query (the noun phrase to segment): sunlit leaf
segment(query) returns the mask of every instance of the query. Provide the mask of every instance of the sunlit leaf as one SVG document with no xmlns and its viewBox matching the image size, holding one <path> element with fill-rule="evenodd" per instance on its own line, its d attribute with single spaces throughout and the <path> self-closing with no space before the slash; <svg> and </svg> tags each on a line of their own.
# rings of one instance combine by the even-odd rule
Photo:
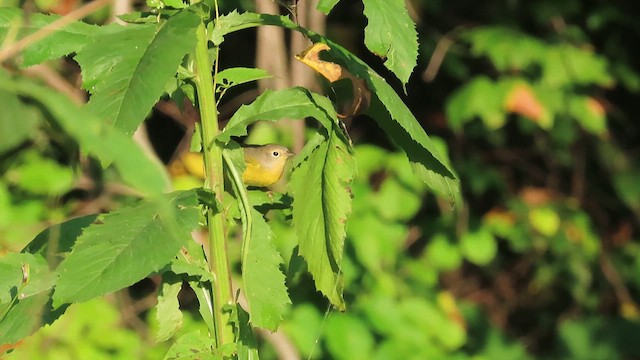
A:
<svg viewBox="0 0 640 360">
<path fill-rule="evenodd" d="M 131 134 L 145 118 L 154 104 L 162 94 L 169 79 L 174 76 L 183 57 L 195 47 L 195 30 L 200 20 L 196 13 L 184 10 L 159 25 L 151 24 L 139 24 L 123 27 L 120 31 L 95 37 L 95 45 L 84 47 L 75 58 L 82 68 L 83 85 L 92 95 L 87 106 L 90 110 L 126 133 Z"/>
<path fill-rule="evenodd" d="M 181 328 L 183 315 L 179 308 L 178 294 L 182 287 L 182 279 L 174 274 L 169 272 L 163 273 L 163 280 L 158 291 L 158 299 L 156 317 L 159 327 L 156 336 L 156 342 L 162 342 L 168 340 Z"/>
<path fill-rule="evenodd" d="M 248 105 L 243 105 L 233 116 L 229 121 L 223 130 L 216 139 L 225 143 L 229 141 L 232 136 L 243 136 L 247 134 L 247 126 L 259 120 L 272 121 L 276 121 L 284 118 L 301 119 L 308 117 L 312 117 L 316 119 L 326 128 L 332 128 L 334 122 L 335 114 L 328 100 L 322 96 L 312 93 L 305 88 L 297 87 L 275 91 L 268 90 L 259 96 L 255 101 Z"/>
<path fill-rule="evenodd" d="M 230 87 L 247 83 L 253 81 L 272 77 L 266 70 L 255 68 L 237 67 L 232 68 L 228 68 L 219 72 L 217 76 L 217 80 L 219 84 L 226 87 Z"/>
<path fill-rule="evenodd" d="M 275 331 L 282 319 L 285 308 L 290 302 L 285 285 L 285 276 L 279 268 L 283 261 L 272 243 L 274 235 L 269 226 L 258 211 L 252 209 L 252 229 L 250 243 L 245 245 L 244 250 L 248 253 L 243 256 L 242 273 L 244 289 L 250 309 L 250 320 L 253 325 Z"/>
<path fill-rule="evenodd" d="M 171 193 L 162 199 L 147 200 L 134 205 L 125 207 L 100 217 L 99 222 L 86 228 L 75 244 L 71 253 L 64 259 L 59 268 L 60 277 L 54 295 L 54 304 L 59 304 L 83 301 L 129 286 L 169 263 L 184 243 L 191 240 L 190 233 L 197 225 L 199 212 L 195 190 Z"/>
<path fill-rule="evenodd" d="M 44 325 L 51 323 L 63 313 L 66 307 L 61 308 L 54 311 L 51 306 L 51 292 L 56 280 L 55 274 L 49 270 L 49 266 L 43 257 L 26 253 L 14 253 L 0 257 L 0 314 L 5 314 L 0 322 L 0 344 L 11 344 L 31 334 Z"/>
<path fill-rule="evenodd" d="M 306 161 L 301 163 L 292 175 L 290 186 L 294 195 L 293 210 L 293 224 L 300 242 L 300 253 L 305 259 L 318 289 L 339 309 L 344 309 L 345 305 L 342 297 L 343 281 L 340 267 L 344 242 L 346 221 L 351 209 L 351 195 L 349 185 L 355 175 L 355 162 L 350 152 L 350 146 L 342 141 L 335 132 L 331 132 L 323 143 L 313 150 Z"/>
<path fill-rule="evenodd" d="M 340 0 L 319 0 L 317 5 L 316 8 L 326 14 L 328 14 L 339 1 Z"/>
<path fill-rule="evenodd" d="M 30 43 L 21 53 L 23 59 L 22 66 L 26 67 L 76 52 L 92 42 L 96 35 L 110 32 L 112 27 L 102 27 L 88 24 L 78 21 L 72 21 L 67 25 L 50 30 L 48 34 L 39 41 Z M 44 28 L 52 23 L 61 19 L 60 15 L 48 15 L 36 13 L 30 13 L 26 17 L 22 9 L 5 7 L 0 9 L 0 44 L 4 44 L 8 35 L 15 35 L 14 42 Z"/>
<path fill-rule="evenodd" d="M 368 24 L 365 28 L 365 44 L 369 50 L 386 60 L 384 64 L 390 70 L 400 79 L 403 84 L 407 83 L 416 63 L 418 55 L 418 49 L 417 32 L 413 21 L 408 14 L 404 0 L 363 0 L 364 6 L 364 14 L 368 20 Z"/>
</svg>

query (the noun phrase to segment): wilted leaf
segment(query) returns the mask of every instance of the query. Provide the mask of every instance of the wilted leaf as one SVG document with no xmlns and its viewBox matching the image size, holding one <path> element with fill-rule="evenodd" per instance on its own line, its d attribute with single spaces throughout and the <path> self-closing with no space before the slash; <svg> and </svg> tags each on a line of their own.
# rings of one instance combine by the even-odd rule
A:
<svg viewBox="0 0 640 360">
<path fill-rule="evenodd" d="M 337 64 L 319 59 L 319 53 L 330 48 L 325 43 L 316 43 L 300 54 L 296 55 L 296 58 L 316 71 L 326 78 L 329 82 L 334 83 L 345 78 L 351 83 L 352 87 L 351 101 L 345 101 L 341 100 L 339 104 L 337 104 L 339 109 L 338 116 L 342 118 L 353 117 L 367 110 L 371 100 L 371 93 L 368 88 L 365 81 L 352 75 L 347 69 Z"/>
</svg>

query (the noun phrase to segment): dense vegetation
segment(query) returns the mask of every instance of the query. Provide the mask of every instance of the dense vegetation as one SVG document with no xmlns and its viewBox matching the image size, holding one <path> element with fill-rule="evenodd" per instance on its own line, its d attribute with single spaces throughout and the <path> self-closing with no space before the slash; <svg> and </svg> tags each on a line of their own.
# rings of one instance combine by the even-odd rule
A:
<svg viewBox="0 0 640 360">
<path fill-rule="evenodd" d="M 128 138 L 151 110 L 146 122 L 153 147 L 170 172 L 173 189 L 201 187 L 202 179 L 186 154 L 194 126 L 191 103 L 201 103 L 189 54 L 197 38 L 201 17 L 211 16 L 212 2 L 178 12 L 182 1 L 149 1 L 143 9 L 160 9 L 164 17 L 135 13 L 126 17 L 137 30 L 122 31 L 110 24 L 105 9 L 91 12 L 85 20 L 96 25 L 73 23 L 68 34 L 47 34 L 40 46 L 21 49 L 17 56 L 5 53 L 20 36 L 18 8 L 65 14 L 84 4 L 66 1 L 4 2 L 0 11 L 0 181 L 0 285 L 0 341 L 13 359 L 178 358 L 184 349 L 197 349 L 202 357 L 238 353 L 242 358 L 258 348 L 261 358 L 390 359 L 525 359 L 530 358 L 625 359 L 638 357 L 640 245 L 640 157 L 637 97 L 640 91 L 638 7 L 634 2 L 564 1 L 407 1 L 407 13 L 399 1 L 341 1 L 320 1 L 328 13 L 326 31 L 311 34 L 285 18 L 239 15 L 257 8 L 251 1 L 221 1 L 219 11 L 228 20 L 210 34 L 209 60 L 217 58 L 219 70 L 256 64 L 256 25 L 272 24 L 330 44 L 327 61 L 335 61 L 366 86 L 349 76 L 333 83 L 322 75 L 319 88 L 335 102 L 364 90 L 370 108 L 333 109 L 327 99 L 302 88 L 272 89 L 255 98 L 256 82 L 268 76 L 263 71 L 220 72 L 220 122 L 231 124 L 216 138 L 228 152 L 228 168 L 242 168 L 232 139 L 252 143 L 278 142 L 294 148 L 302 135 L 307 145 L 292 165 L 290 186 L 275 188 L 286 195 L 248 191 L 251 209 L 216 203 L 214 191 L 185 191 L 157 197 L 168 185 L 161 168 Z M 223 348 L 211 355 L 207 336 L 216 326 L 204 308 L 211 281 L 204 259 L 169 261 L 184 244 L 169 236 L 157 247 L 162 232 L 183 238 L 206 220 L 199 209 L 213 209 L 226 206 L 233 224 L 243 222 L 275 245 L 256 249 L 260 261 L 277 290 L 258 288 L 259 298 L 249 296 L 252 325 L 260 328 L 254 340 L 244 328 L 237 348 Z M 159 260 L 146 266 L 140 256 L 138 273 L 120 274 L 118 265 L 104 268 L 108 284 L 80 286 L 87 258 L 104 252 L 86 239 L 127 231 L 124 222 L 148 214 L 146 223 L 130 222 L 130 228 L 150 229 L 145 242 L 131 247 L 132 253 Z M 339 270 L 323 268 L 322 260 L 311 260 L 301 239 L 303 225 L 319 213 L 304 206 L 328 201 L 335 205 L 328 243 L 344 249 Z M 106 54 L 139 57 L 125 87 L 147 97 L 123 100 L 117 110 L 109 109 L 114 81 Z M 234 285 L 257 283 L 262 270 L 243 268 L 247 228 L 235 226 L 227 244 Z M 316 175 L 327 179 L 335 175 L 334 192 L 318 200 L 303 190 Z M 52 309 L 34 324 L 18 325 L 16 309 L 36 308 Z M 51 239 L 71 239 L 59 247 L 67 253 L 84 228 L 88 229 L 69 256 L 46 253 Z M 392 94 L 398 94 L 430 138 L 405 130 L 413 124 Z M 308 116 L 303 134 L 273 121 Z M 172 46 L 142 54 L 131 51 L 146 39 Z M 416 22 L 417 68 L 402 63 L 414 57 L 411 22 Z M 28 24 L 37 30 L 50 23 L 52 18 L 32 16 Z M 337 166 L 314 169 L 322 150 Z M 77 275 L 54 279 L 51 263 Z M 241 307 L 229 315 L 236 324 L 247 324 Z M 289 2 L 282 2 L 281 13 L 302 17 Z M 232 186 L 226 199 L 242 200 L 244 191 Z M 385 39 L 386 30 L 407 25 L 408 29 Z M 92 98 L 84 107 L 85 93 L 76 88 L 80 81 Z M 163 58 L 163 66 L 148 65 L 144 59 Z M 385 78 L 385 83 L 369 73 L 364 62 Z M 325 247 L 313 253 L 336 255 Z M 29 334 L 65 312 L 57 321 Z M 29 288 L 26 300 L 17 295 Z"/>
</svg>

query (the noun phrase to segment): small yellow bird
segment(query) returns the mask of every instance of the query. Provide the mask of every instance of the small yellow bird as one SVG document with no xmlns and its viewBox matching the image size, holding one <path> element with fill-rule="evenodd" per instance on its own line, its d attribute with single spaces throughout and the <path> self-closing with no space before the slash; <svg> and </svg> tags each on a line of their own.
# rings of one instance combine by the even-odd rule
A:
<svg viewBox="0 0 640 360">
<path fill-rule="evenodd" d="M 248 186 L 263 187 L 270 186 L 279 181 L 283 174 L 287 159 L 293 155 L 286 147 L 275 144 L 269 144 L 267 145 L 248 145 L 243 147 L 246 166 L 243 176 L 244 183 Z M 205 174 L 202 153 L 185 152 L 180 157 L 169 164 L 169 171 L 174 178 L 193 176 L 200 179 L 205 179 Z"/>
<path fill-rule="evenodd" d="M 248 186 L 264 187 L 272 185 L 279 181 L 283 174 L 287 159 L 294 154 L 285 147 L 277 144 L 270 144 L 259 146 L 246 146 L 243 148 L 244 152 L 244 159 L 246 164 L 246 168 L 243 174 L 243 182 Z"/>
</svg>

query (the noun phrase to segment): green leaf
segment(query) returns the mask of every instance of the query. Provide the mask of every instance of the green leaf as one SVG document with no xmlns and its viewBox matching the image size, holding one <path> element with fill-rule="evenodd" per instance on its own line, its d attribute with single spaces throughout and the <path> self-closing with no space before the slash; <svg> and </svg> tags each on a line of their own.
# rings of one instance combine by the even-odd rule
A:
<svg viewBox="0 0 640 360">
<path fill-rule="evenodd" d="M 92 95 L 87 107 L 101 118 L 128 134 L 132 134 L 164 91 L 165 86 L 170 78 L 174 76 L 184 56 L 193 50 L 195 43 L 195 30 L 201 20 L 195 13 L 184 10 L 159 25 L 149 24 L 138 24 L 124 27 L 118 32 L 96 36 L 94 45 L 83 48 L 75 58 L 82 68 L 83 85 Z"/>
<path fill-rule="evenodd" d="M 82 150 L 100 159 L 103 164 L 113 163 L 126 182 L 145 194 L 160 193 L 168 186 L 169 182 L 164 169 L 158 164 L 149 159 L 132 139 L 107 125 L 85 108 L 79 107 L 62 94 L 24 79 L 13 80 L 0 71 L 0 88 L 19 95 L 32 98 L 44 106 L 59 125 L 79 143 Z"/>
<path fill-rule="evenodd" d="M 325 14 L 329 14 L 330 12 L 333 8 L 339 1 L 340 0 L 319 0 L 317 7 L 316 5 L 317 10 L 321 11 Z"/>
<path fill-rule="evenodd" d="M 232 310 L 232 319 L 231 321 L 238 330 L 237 341 L 237 354 L 238 360 L 259 360 L 258 345 L 252 328 L 249 324 L 249 314 L 237 303 Z"/>
<path fill-rule="evenodd" d="M 549 207 L 542 207 L 538 208 L 535 208 L 530 211 L 528 217 L 531 224 L 536 231 L 545 236 L 550 237 L 556 234 L 560 228 L 561 222 L 560 216 L 553 208 Z"/>
<path fill-rule="evenodd" d="M 456 91 L 449 99 L 446 106 L 446 111 L 449 123 L 455 131 L 460 132 L 464 124 L 479 116 L 490 129 L 496 129 L 502 127 L 506 121 L 506 115 L 504 106 L 507 86 L 500 86 L 485 76 L 478 76 Z"/>
<path fill-rule="evenodd" d="M 51 226 L 40 233 L 21 251 L 27 253 L 38 255 L 46 259 L 50 268 L 55 268 L 63 259 L 65 254 L 70 252 L 77 239 L 81 234 L 83 230 L 95 221 L 98 215 L 94 214 L 75 218 L 59 224 Z"/>
<path fill-rule="evenodd" d="M 521 33 L 511 28 L 500 26 L 486 26 L 474 28 L 463 34 L 463 38 L 471 43 L 471 51 L 474 56 L 487 56 L 496 68 L 501 72 L 512 71 L 525 70 L 530 66 L 544 60 L 547 49 L 546 44 L 539 40 Z"/>
<path fill-rule="evenodd" d="M 208 29 L 208 33 L 210 34 L 210 39 L 216 46 L 221 44 L 224 40 L 225 35 L 233 32 L 252 27 L 258 26 L 262 24 L 262 20 L 259 14 L 247 12 L 240 14 L 235 10 L 215 20 L 215 24 L 212 29 Z"/>
<path fill-rule="evenodd" d="M 261 69 L 257 68 L 235 67 L 236 68 L 230 68 L 223 70 L 218 73 L 217 78 L 218 84 L 223 86 L 229 88 L 233 86 L 244 84 L 249 82 L 272 77 L 266 70 Z"/>
<path fill-rule="evenodd" d="M 244 290 L 250 310 L 250 321 L 255 326 L 275 331 L 282 319 L 283 313 L 290 302 L 285 284 L 285 277 L 279 266 L 284 262 L 272 243 L 274 235 L 269 226 L 258 211 L 252 209 L 252 236 L 249 244 L 243 248 L 248 253 L 243 255 L 242 274 L 244 286 Z"/>
<path fill-rule="evenodd" d="M 597 101 L 592 98 L 583 96 L 574 96 L 569 97 L 569 110 L 571 114 L 582 127 L 585 130 L 595 135 L 602 135 L 607 129 L 607 123 L 604 108 Z"/>
<path fill-rule="evenodd" d="M 4 109 L 0 113 L 0 154 L 11 149 L 24 142 L 34 135 L 36 131 L 38 123 L 38 113 L 31 108 L 22 103 L 16 94 L 5 90 L 0 90 L 0 109 Z"/>
<path fill-rule="evenodd" d="M 426 249 L 426 261 L 429 265 L 434 267 L 439 270 L 447 271 L 455 269 L 459 267 L 462 261 L 462 257 L 458 248 L 448 240 L 446 236 L 442 234 L 436 234 L 430 241 Z"/>
<path fill-rule="evenodd" d="M 259 120 L 276 121 L 284 118 L 301 119 L 308 117 L 312 117 L 318 120 L 326 128 L 332 128 L 335 117 L 335 112 L 326 98 L 313 93 L 302 87 L 296 87 L 275 91 L 267 90 L 257 98 L 251 104 L 241 106 L 229 121 L 223 131 L 218 135 L 217 140 L 227 143 L 232 136 L 242 136 L 247 135 L 247 126 Z"/>
<path fill-rule="evenodd" d="M 494 259 L 497 253 L 497 243 L 495 238 L 491 232 L 484 228 L 482 228 L 476 231 L 468 231 L 461 237 L 460 244 L 461 250 L 466 259 L 473 263 L 481 266 L 486 265 Z"/>
<path fill-rule="evenodd" d="M 183 315 L 179 308 L 178 294 L 182 287 L 182 279 L 178 276 L 170 272 L 165 272 L 158 292 L 158 302 L 156 306 L 156 319 L 159 325 L 156 337 L 156 342 L 162 342 L 171 338 L 182 326 L 182 321 Z"/>
<path fill-rule="evenodd" d="M 365 44 L 369 50 L 381 57 L 386 59 L 384 65 L 398 77 L 403 84 L 407 83 L 412 72 L 416 65 L 418 54 L 417 32 L 414 23 L 408 14 L 404 0 L 363 0 L 364 6 L 364 14 L 368 20 L 368 24 L 365 28 Z"/>
<path fill-rule="evenodd" d="M 343 314 L 337 314 L 327 319 L 326 330 L 326 340 L 328 349 L 335 359 L 360 359 L 364 360 L 373 358 L 372 353 L 375 342 L 373 335 L 365 324 L 358 318 L 353 315 Z"/>
<path fill-rule="evenodd" d="M 206 324 L 208 328 L 211 333 L 215 333 L 216 330 L 213 321 L 214 316 L 212 311 L 213 307 L 213 300 L 211 296 L 212 292 L 212 287 L 209 282 L 199 281 L 189 281 L 189 285 L 194 292 L 198 300 L 199 304 L 199 314 Z"/>
<path fill-rule="evenodd" d="M 21 66 L 26 67 L 63 56 L 78 51 L 88 44 L 92 43 L 94 36 L 108 31 L 111 27 L 101 27 L 76 21 L 50 31 L 43 39 L 30 44 L 20 53 L 23 59 Z M 5 42 L 7 36 L 17 31 L 17 37 L 13 41 L 23 38 L 61 19 L 63 16 L 31 13 L 26 16 L 21 9 L 13 8 L 0 8 L 0 44 Z"/>
<path fill-rule="evenodd" d="M 42 326 L 53 323 L 65 310 L 66 306 L 54 311 L 51 306 L 51 293 L 56 279 L 54 274 L 50 271 L 47 263 L 43 257 L 25 253 L 14 253 L 0 257 L 0 344 L 11 344 L 33 333 Z"/>
<path fill-rule="evenodd" d="M 615 83 L 609 71 L 609 65 L 607 59 L 589 50 L 566 44 L 551 46 L 545 53 L 542 65 L 542 77 L 541 82 L 552 87 L 558 87 L 576 85 L 590 85 L 594 84 L 606 87 L 610 87 Z"/>
<path fill-rule="evenodd" d="M 70 190 L 73 185 L 74 179 L 73 169 L 61 165 L 50 159 L 44 158 L 34 152 L 29 152 L 25 154 L 24 163 L 10 169 L 6 175 L 10 182 L 31 193 L 52 196 L 60 196 Z"/>
<path fill-rule="evenodd" d="M 163 360 L 223 360 L 226 356 L 230 356 L 231 353 L 226 354 L 219 351 L 215 350 L 215 341 L 211 338 L 200 334 L 198 330 L 181 336 L 171 347 L 165 356 Z"/>
<path fill-rule="evenodd" d="M 53 286 L 55 282 L 55 277 L 49 270 L 47 263 L 42 257 L 26 253 L 10 253 L 0 258 L 0 304 L 4 304 L 9 302 L 15 298 L 24 298 L 50 290 Z"/>
<path fill-rule="evenodd" d="M 169 263 L 186 241 L 191 241 L 190 232 L 197 226 L 199 210 L 195 190 L 170 193 L 164 197 L 143 201 L 137 204 L 119 209 L 100 218 L 100 223 L 89 226 L 78 239 L 72 251 L 59 266 L 60 277 L 54 295 L 54 305 L 83 301 L 129 286 Z"/>
<path fill-rule="evenodd" d="M 326 138 L 309 156 L 307 161 L 301 163 L 297 169 L 293 172 L 290 185 L 294 195 L 293 208 L 293 224 L 299 239 L 299 252 L 305 259 L 318 289 L 330 300 L 333 305 L 342 310 L 345 306 L 342 296 L 343 286 L 341 263 L 347 217 L 351 210 L 351 195 L 349 186 L 355 175 L 356 164 L 350 152 L 350 146 L 339 138 L 334 130 Z"/>
</svg>

